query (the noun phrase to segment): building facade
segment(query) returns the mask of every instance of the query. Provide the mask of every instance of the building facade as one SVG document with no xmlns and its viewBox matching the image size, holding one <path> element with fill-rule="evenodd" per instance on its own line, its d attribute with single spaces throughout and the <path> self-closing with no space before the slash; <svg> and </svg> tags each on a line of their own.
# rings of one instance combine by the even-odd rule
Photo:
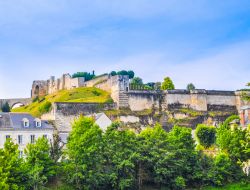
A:
<svg viewBox="0 0 250 190">
<path fill-rule="evenodd" d="M 36 140 L 41 137 L 45 137 L 46 138 L 51 142 L 53 141 L 53 134 L 54 130 L 53 126 L 48 123 L 47 121 L 41 120 L 37 118 L 32 117 L 30 114 L 18 113 L 0 113 L 0 148 L 3 148 L 6 141 L 6 139 L 11 138 L 14 143 L 19 145 L 20 156 L 23 156 L 24 152 L 24 150 L 29 143 L 35 143 Z"/>
</svg>

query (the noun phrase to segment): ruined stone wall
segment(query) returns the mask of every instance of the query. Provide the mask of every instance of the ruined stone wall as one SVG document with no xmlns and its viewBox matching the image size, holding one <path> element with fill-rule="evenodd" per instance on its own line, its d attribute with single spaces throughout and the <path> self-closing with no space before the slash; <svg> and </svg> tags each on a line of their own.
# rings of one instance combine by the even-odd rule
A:
<svg viewBox="0 0 250 190">
<path fill-rule="evenodd" d="M 100 81 L 100 83 L 95 84 L 94 88 L 95 87 L 101 89 L 108 92 L 111 92 L 111 79 L 110 78 L 102 81 Z"/>
<path fill-rule="evenodd" d="M 109 75 L 107 74 L 102 76 L 101 76 L 89 81 L 86 81 L 85 84 L 86 87 L 94 87 L 96 84 L 107 81 L 109 79 Z"/>
<path fill-rule="evenodd" d="M 39 96 L 44 96 L 46 95 L 55 93 L 61 90 L 69 90 L 75 88 L 81 87 L 85 85 L 85 81 L 84 77 L 74 78 L 73 78 L 68 74 L 63 74 L 61 78 L 55 79 L 55 77 L 54 76 L 50 77 L 50 79 L 46 81 L 34 81 L 32 87 L 32 96 L 33 98 Z M 36 88 L 39 87 L 39 91 L 38 95 L 36 92 L 37 92 Z"/>
</svg>

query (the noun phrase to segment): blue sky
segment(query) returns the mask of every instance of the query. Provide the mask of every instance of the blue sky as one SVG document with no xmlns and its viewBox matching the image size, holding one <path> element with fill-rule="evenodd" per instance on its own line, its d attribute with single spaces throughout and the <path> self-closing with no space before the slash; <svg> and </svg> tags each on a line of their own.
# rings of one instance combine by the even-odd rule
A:
<svg viewBox="0 0 250 190">
<path fill-rule="evenodd" d="M 52 75 L 59 77 L 62 73 L 73 73 L 79 71 L 90 71 L 95 70 L 97 74 L 113 70 L 130 69 L 134 70 L 137 76 L 144 78 L 144 82 L 155 81 L 162 81 L 165 76 L 171 76 L 177 88 L 185 88 L 188 82 L 193 82 L 197 88 L 210 89 L 235 90 L 242 88 L 250 79 L 250 0 L 129 0 L 8 0 L 0 0 L 0 98 L 29 97 L 32 80 L 45 79 Z"/>
</svg>

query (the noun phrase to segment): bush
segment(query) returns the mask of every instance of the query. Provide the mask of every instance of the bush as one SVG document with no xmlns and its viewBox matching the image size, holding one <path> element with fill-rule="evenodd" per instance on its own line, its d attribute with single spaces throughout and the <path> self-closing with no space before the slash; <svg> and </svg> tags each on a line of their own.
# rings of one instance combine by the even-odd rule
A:
<svg viewBox="0 0 250 190">
<path fill-rule="evenodd" d="M 215 143 L 216 131 L 215 127 L 211 126 L 208 126 L 201 124 L 197 126 L 195 133 L 198 143 L 206 148 L 208 148 Z"/>
<path fill-rule="evenodd" d="M 231 122 L 235 120 L 240 120 L 240 117 L 237 115 L 233 115 L 231 116 L 230 116 L 224 121 L 223 126 L 227 128 L 229 128 L 229 126 L 230 122 Z"/>
<path fill-rule="evenodd" d="M 38 107 L 40 113 L 42 114 L 47 113 L 51 110 L 52 104 L 51 102 L 47 101 L 45 102 L 40 106 L 39 105 L 39 109 Z"/>
</svg>

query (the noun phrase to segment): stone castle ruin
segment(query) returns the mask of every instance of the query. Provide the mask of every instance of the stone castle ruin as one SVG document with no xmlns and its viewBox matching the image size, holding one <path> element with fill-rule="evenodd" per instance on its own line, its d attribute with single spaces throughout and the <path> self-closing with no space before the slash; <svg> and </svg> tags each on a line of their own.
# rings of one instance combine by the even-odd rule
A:
<svg viewBox="0 0 250 190">
<path fill-rule="evenodd" d="M 106 74 L 100 76 L 86 82 L 84 78 L 85 77 L 73 78 L 68 74 L 63 74 L 61 78 L 55 80 L 55 77 L 52 77 L 48 80 L 33 81 L 31 97 L 34 98 L 38 96 L 42 96 L 54 93 L 60 90 L 69 90 L 74 88 L 83 87 L 95 87 L 110 92 L 112 98 L 117 105 L 117 108 L 128 108 L 133 111 L 140 111 L 153 108 L 152 107 L 163 110 L 167 110 L 173 108 L 179 107 L 188 108 L 199 111 L 220 110 L 222 109 L 233 110 L 233 109 L 239 111 L 242 106 L 247 105 L 247 103 L 241 100 L 240 92 L 228 91 L 224 91 L 206 90 L 200 89 L 188 91 L 186 90 L 168 90 L 164 91 L 146 90 L 138 90 L 130 89 L 130 80 L 128 76 L 124 75 L 119 75 L 113 76 Z"/>
<path fill-rule="evenodd" d="M 84 81 L 86 80 L 82 77 L 77 78 L 73 78 L 68 74 L 63 74 L 61 78 L 55 79 L 55 77 L 53 76 L 48 80 L 39 80 L 33 81 L 31 93 L 31 97 L 33 98 L 46 95 L 55 93 L 61 90 L 68 90 L 84 86 Z"/>
<path fill-rule="evenodd" d="M 239 114 L 242 107 L 250 104 L 241 99 L 241 91 L 221 91 L 197 89 L 189 91 L 185 90 L 168 90 L 164 91 L 156 90 L 145 90 L 142 88 L 131 88 L 129 76 L 121 75 L 112 76 L 107 74 L 102 75 L 86 82 L 84 78 L 73 78 L 68 74 L 64 74 L 61 78 L 57 79 L 53 77 L 46 81 L 34 81 L 32 87 L 32 98 L 54 93 L 60 90 L 67 90 L 80 87 L 95 87 L 109 92 L 115 104 L 100 106 L 94 103 L 70 103 L 58 102 L 53 105 L 52 112 L 46 116 L 44 116 L 56 121 L 59 131 L 70 131 L 70 124 L 74 117 L 78 117 L 80 114 L 87 115 L 110 110 L 125 110 L 126 114 L 113 116 L 113 120 L 118 119 L 126 123 L 139 123 L 144 126 L 151 125 L 159 121 L 163 126 L 170 121 L 184 121 L 183 126 L 188 118 L 190 118 L 190 112 L 194 115 L 193 120 L 188 121 L 187 126 L 194 128 L 197 123 L 205 122 L 210 119 L 214 122 L 220 122 L 232 114 Z M 186 113 L 182 113 L 184 109 Z"/>
</svg>

